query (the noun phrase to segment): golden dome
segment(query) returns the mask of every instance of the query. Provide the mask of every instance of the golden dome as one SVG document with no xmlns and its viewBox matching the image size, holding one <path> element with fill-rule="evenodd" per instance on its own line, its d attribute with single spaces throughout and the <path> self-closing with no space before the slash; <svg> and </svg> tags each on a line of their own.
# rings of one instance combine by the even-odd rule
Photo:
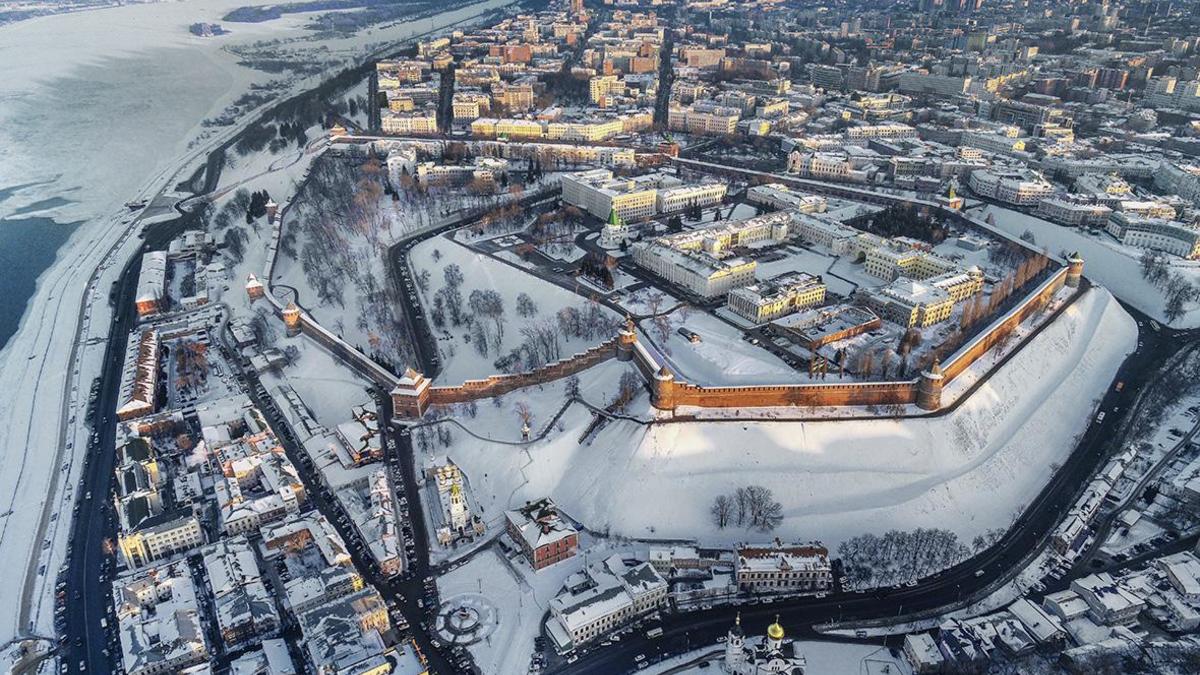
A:
<svg viewBox="0 0 1200 675">
<path fill-rule="evenodd" d="M 767 632 L 768 637 L 773 640 L 782 640 L 784 637 L 784 629 L 780 624 L 777 614 L 775 622 L 768 627 Z"/>
</svg>

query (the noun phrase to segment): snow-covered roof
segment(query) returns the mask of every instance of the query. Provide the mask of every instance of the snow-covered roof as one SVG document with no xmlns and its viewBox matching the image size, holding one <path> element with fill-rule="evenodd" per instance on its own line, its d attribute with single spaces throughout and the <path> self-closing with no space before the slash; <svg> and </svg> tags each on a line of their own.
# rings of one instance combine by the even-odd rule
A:
<svg viewBox="0 0 1200 675">
<path fill-rule="evenodd" d="M 1063 628 L 1057 619 L 1025 597 L 1011 604 L 1008 609 L 1011 614 L 1019 620 L 1026 629 L 1037 641 L 1042 642 L 1060 638 L 1065 635 Z"/>
<path fill-rule="evenodd" d="M 159 302 L 165 295 L 165 281 L 167 262 L 167 253 L 163 251 L 152 251 L 144 254 L 142 258 L 142 264 L 139 276 L 137 289 L 136 302 Z"/>
<path fill-rule="evenodd" d="M 528 503 L 523 507 L 505 512 L 506 519 L 517 532 L 530 550 L 535 550 L 541 547 L 577 534 L 577 530 L 561 516 L 554 502 L 549 498 L 544 498 L 535 502 Z"/>
<path fill-rule="evenodd" d="M 113 586 L 114 605 L 118 623 L 124 672 L 138 672 L 168 661 L 177 669 L 187 665 L 206 661 L 208 652 L 191 571 L 186 562 L 180 561 L 167 565 L 147 568 L 117 579 Z"/>
<path fill-rule="evenodd" d="M 773 545 L 759 546 L 742 545 L 737 548 L 738 560 L 737 567 L 739 572 L 746 571 L 811 570 L 818 571 L 827 571 L 831 569 L 828 557 L 828 550 L 823 546 L 813 544 L 784 546 L 776 541 Z"/>
</svg>

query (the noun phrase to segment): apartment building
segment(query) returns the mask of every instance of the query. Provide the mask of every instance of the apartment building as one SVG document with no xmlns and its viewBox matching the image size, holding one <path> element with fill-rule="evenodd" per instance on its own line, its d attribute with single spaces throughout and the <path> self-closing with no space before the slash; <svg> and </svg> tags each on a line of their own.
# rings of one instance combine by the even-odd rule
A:
<svg viewBox="0 0 1200 675">
<path fill-rule="evenodd" d="M 977 194 L 983 197 L 1021 206 L 1034 206 L 1054 193 L 1054 187 L 1040 175 L 1025 169 L 992 169 L 972 171 L 969 178 L 969 186 Z"/>
<path fill-rule="evenodd" d="M 1100 227 L 1105 225 L 1113 210 L 1109 206 L 1088 199 L 1073 198 L 1069 196 L 1048 197 L 1037 204 L 1036 214 L 1040 217 L 1064 225 L 1078 227 Z"/>
<path fill-rule="evenodd" d="M 668 111 L 668 126 L 669 130 L 702 135 L 731 135 L 735 133 L 742 113 L 736 108 L 719 105 L 713 102 L 700 101 L 688 106 L 672 104 Z"/>
<path fill-rule="evenodd" d="M 918 138 L 918 133 L 915 128 L 906 124 L 896 123 L 854 126 L 847 129 L 845 133 L 847 138 L 852 141 L 862 141 L 872 139 L 893 139 Z"/>
<path fill-rule="evenodd" d="M 1155 218 L 1145 218 L 1118 211 L 1108 219 L 1107 232 L 1126 245 L 1169 253 L 1187 259 L 1200 258 L 1200 229 L 1195 224 Z"/>
</svg>

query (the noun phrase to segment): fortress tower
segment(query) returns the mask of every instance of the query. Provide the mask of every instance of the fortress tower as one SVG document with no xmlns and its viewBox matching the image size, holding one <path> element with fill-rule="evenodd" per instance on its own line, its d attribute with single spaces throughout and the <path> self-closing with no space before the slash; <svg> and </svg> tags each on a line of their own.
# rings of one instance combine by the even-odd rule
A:
<svg viewBox="0 0 1200 675">
<path fill-rule="evenodd" d="M 925 410 L 938 410 L 941 406 L 941 395 L 944 382 L 944 376 L 939 362 L 936 358 L 929 368 L 921 372 L 918 383 L 917 398 L 916 402 L 919 407 Z"/>
<path fill-rule="evenodd" d="M 651 395 L 653 406 L 661 410 L 674 410 L 676 406 L 674 389 L 675 385 L 674 376 L 664 364 L 654 376 Z"/>
<path fill-rule="evenodd" d="M 1078 252 L 1073 252 L 1067 259 L 1068 266 L 1065 281 L 1065 285 L 1072 288 L 1078 288 L 1083 273 L 1084 261 Z"/>
<path fill-rule="evenodd" d="M 636 327 L 631 316 L 627 315 L 624 327 L 618 332 L 617 351 L 616 355 L 619 361 L 631 361 L 633 357 L 634 347 L 637 340 L 636 333 Z"/>
<path fill-rule="evenodd" d="M 430 387 L 430 380 L 410 367 L 406 369 L 404 374 L 390 393 L 393 404 L 393 415 L 398 418 L 421 419 L 428 406 L 431 394 Z"/>
<path fill-rule="evenodd" d="M 293 337 L 300 334 L 301 330 L 301 311 L 293 302 L 289 302 L 287 306 L 282 311 L 282 315 L 286 328 L 286 333 L 288 337 Z"/>
</svg>

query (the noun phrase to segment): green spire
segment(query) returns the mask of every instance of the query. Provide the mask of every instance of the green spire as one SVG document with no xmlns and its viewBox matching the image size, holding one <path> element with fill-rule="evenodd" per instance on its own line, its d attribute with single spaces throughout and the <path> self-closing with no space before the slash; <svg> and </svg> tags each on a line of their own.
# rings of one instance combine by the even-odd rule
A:
<svg viewBox="0 0 1200 675">
<path fill-rule="evenodd" d="M 620 226 L 624 224 L 621 219 L 615 210 L 611 208 L 610 213 L 608 220 L 608 224 L 614 226 Z"/>
</svg>

